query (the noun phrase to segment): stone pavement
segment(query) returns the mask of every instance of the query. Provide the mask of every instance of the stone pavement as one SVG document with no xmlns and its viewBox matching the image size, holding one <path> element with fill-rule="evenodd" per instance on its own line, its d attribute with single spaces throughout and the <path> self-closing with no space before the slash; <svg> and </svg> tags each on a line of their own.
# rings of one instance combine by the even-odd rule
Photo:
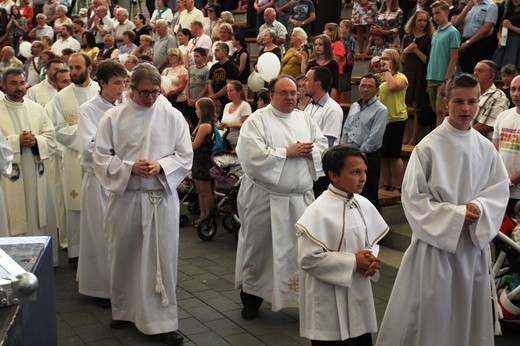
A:
<svg viewBox="0 0 520 346">
<path fill-rule="evenodd" d="M 309 341 L 299 337 L 298 309 L 285 309 L 280 312 L 272 312 L 269 305 L 264 302 L 259 317 L 251 321 L 244 321 L 241 317 L 241 307 L 238 290 L 233 289 L 236 245 L 233 234 L 227 232 L 219 225 L 217 235 L 212 241 L 204 242 L 197 237 L 195 229 L 189 226 L 181 228 L 178 274 L 178 288 L 177 293 L 180 321 L 180 331 L 185 337 L 184 345 L 310 345 Z M 58 346 L 79 345 L 161 345 L 152 337 L 143 335 L 132 326 L 118 330 L 110 329 L 108 325 L 111 318 L 110 310 L 98 307 L 91 298 L 78 294 L 75 278 L 75 268 L 67 263 L 66 253 L 60 250 L 60 266 L 55 269 L 57 323 L 58 329 Z M 373 285 L 378 320 L 380 324 L 390 294 L 402 253 L 383 247 L 380 256 L 383 260 L 380 281 Z M 518 327 L 506 336 L 496 338 L 496 345 L 518 345 L 520 334 Z"/>
</svg>

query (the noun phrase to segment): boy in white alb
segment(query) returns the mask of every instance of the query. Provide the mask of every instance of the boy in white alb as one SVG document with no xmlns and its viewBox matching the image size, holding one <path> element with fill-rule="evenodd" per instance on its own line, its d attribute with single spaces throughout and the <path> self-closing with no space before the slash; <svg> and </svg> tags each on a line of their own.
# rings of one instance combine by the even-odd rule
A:
<svg viewBox="0 0 520 346">
<path fill-rule="evenodd" d="M 323 169 L 331 184 L 327 190 L 307 208 L 295 227 L 298 238 L 298 261 L 300 268 L 299 286 L 300 298 L 300 335 L 310 339 L 313 345 L 325 345 L 348 340 L 356 345 L 372 346 L 371 333 L 378 331 L 370 279 L 377 281 L 379 275 L 378 242 L 388 231 L 388 226 L 376 209 L 367 199 L 359 195 L 366 181 L 367 161 L 365 154 L 355 147 L 344 145 L 338 145 L 324 152 L 322 161 Z"/>
</svg>

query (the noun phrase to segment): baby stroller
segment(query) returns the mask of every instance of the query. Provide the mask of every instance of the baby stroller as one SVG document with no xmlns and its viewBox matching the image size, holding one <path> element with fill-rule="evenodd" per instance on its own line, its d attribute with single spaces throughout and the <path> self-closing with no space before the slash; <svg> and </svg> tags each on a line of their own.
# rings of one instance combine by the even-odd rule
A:
<svg viewBox="0 0 520 346">
<path fill-rule="evenodd" d="M 187 178 L 178 186 L 177 191 L 179 196 L 180 204 L 186 203 L 189 212 L 193 214 L 198 214 L 200 210 L 199 209 L 199 204 L 194 182 L 191 179 Z M 180 213 L 179 222 L 179 226 L 183 227 L 188 225 L 188 216 Z"/>
<path fill-rule="evenodd" d="M 502 323 L 511 323 L 520 326 L 520 246 L 510 238 L 511 232 L 515 226 L 515 222 L 506 214 L 503 221 L 501 228 L 493 242 L 497 251 L 497 258 L 493 266 L 491 273 L 494 285 L 493 293 L 496 304 L 495 318 L 500 319 Z M 495 323 L 495 334 L 501 335 L 501 331 L 500 324 Z"/>
<path fill-rule="evenodd" d="M 210 212 L 208 216 L 199 223 L 197 227 L 197 233 L 200 239 L 206 241 L 210 240 L 216 235 L 217 229 L 217 220 L 220 215 L 223 214 L 222 224 L 223 228 L 229 232 L 234 232 L 236 236 L 240 227 L 236 203 L 241 177 L 243 174 L 237 155 L 232 151 L 221 151 L 213 154 L 211 158 L 213 166 L 210 170 L 210 175 L 214 182 L 214 193 L 220 200 L 214 209 Z"/>
</svg>

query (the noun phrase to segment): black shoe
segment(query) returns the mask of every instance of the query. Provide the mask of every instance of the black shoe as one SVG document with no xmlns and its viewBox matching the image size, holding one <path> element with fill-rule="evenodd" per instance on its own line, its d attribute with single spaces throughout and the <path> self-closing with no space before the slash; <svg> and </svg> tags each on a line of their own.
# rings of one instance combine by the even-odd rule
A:
<svg viewBox="0 0 520 346">
<path fill-rule="evenodd" d="M 257 317 L 259 310 L 251 307 L 245 306 L 244 306 L 242 310 L 241 314 L 244 320 L 251 320 Z"/>
<path fill-rule="evenodd" d="M 133 324 L 132 322 L 128 321 L 118 320 L 114 320 L 112 319 L 109 325 L 111 329 L 121 329 L 125 327 Z"/>
<path fill-rule="evenodd" d="M 102 308 L 106 309 L 111 308 L 111 303 L 110 299 L 106 298 L 96 298 L 96 305 Z"/>
<path fill-rule="evenodd" d="M 157 340 L 165 344 L 170 345 L 178 345 L 182 343 L 183 343 L 183 339 L 184 339 L 182 335 L 176 331 L 175 331 L 167 333 L 159 334 L 156 336 Z"/>
<path fill-rule="evenodd" d="M 68 263 L 71 264 L 77 264 L 78 262 L 79 257 L 74 257 L 72 258 L 68 258 Z"/>
</svg>

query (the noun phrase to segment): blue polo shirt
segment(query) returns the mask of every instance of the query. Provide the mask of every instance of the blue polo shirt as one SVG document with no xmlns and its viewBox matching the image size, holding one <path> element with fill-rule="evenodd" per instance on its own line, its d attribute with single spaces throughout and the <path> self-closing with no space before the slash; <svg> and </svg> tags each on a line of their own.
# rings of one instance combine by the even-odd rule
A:
<svg viewBox="0 0 520 346">
<path fill-rule="evenodd" d="M 450 22 L 447 25 L 435 31 L 432 37 L 430 55 L 428 59 L 427 72 L 426 80 L 433 81 L 444 81 L 446 72 L 450 58 L 450 49 L 458 49 L 460 46 L 460 33 Z"/>
</svg>

